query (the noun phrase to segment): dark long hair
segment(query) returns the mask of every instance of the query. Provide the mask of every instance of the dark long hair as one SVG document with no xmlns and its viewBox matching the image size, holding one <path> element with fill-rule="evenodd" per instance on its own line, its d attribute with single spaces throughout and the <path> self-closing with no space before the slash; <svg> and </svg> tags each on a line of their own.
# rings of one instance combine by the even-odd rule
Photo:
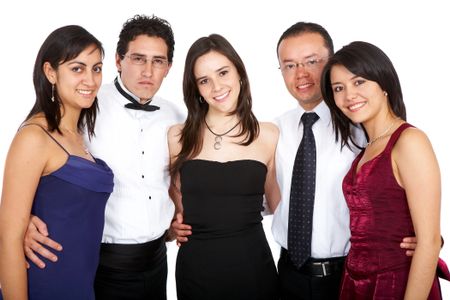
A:
<svg viewBox="0 0 450 300">
<path fill-rule="evenodd" d="M 324 100 L 330 109 L 337 142 L 341 135 L 341 147 L 350 146 L 350 142 L 355 145 L 351 133 L 351 128 L 354 124 L 336 105 L 331 85 L 330 76 L 331 69 L 335 65 L 342 65 L 352 73 L 368 80 L 375 81 L 383 91 L 387 92 L 389 106 L 392 112 L 397 116 L 406 121 L 406 110 L 404 102 L 399 78 L 395 69 L 389 57 L 379 48 L 369 43 L 360 41 L 356 41 L 345 46 L 334 54 L 328 61 L 323 70 L 321 81 L 321 90 Z"/>
<path fill-rule="evenodd" d="M 208 104 L 204 101 L 200 103 L 200 95 L 194 73 L 194 68 L 198 58 L 212 51 L 216 51 L 229 59 L 236 68 L 241 80 L 241 86 L 236 109 L 230 115 L 238 114 L 241 126 L 241 130 L 235 137 L 243 137 L 243 140 L 238 144 L 246 146 L 250 145 L 259 134 L 259 124 L 251 109 L 252 107 L 252 100 L 249 81 L 244 64 L 240 57 L 230 43 L 223 36 L 216 34 L 213 34 L 199 39 L 193 43 L 189 50 L 186 58 L 183 79 L 183 87 L 184 101 L 186 105 L 188 113 L 186 121 L 180 135 L 181 150 L 170 169 L 171 174 L 174 175 L 178 172 L 183 162 L 192 157 L 195 157 L 201 150 L 203 143 L 203 134 L 205 117 L 208 111 Z"/>
<path fill-rule="evenodd" d="M 52 96 L 52 85 L 45 75 L 43 67 L 47 61 L 55 71 L 60 65 L 76 57 L 87 48 L 93 45 L 101 52 L 102 58 L 104 55 L 104 50 L 100 41 L 82 27 L 77 25 L 69 25 L 57 29 L 48 36 L 42 45 L 37 55 L 34 67 L 33 76 L 33 80 L 36 96 L 35 104 L 26 118 L 26 121 L 38 113 L 44 113 L 48 125 L 48 129 L 51 133 L 55 130 L 61 133 L 59 126 L 61 119 L 61 113 L 60 108 L 61 102 L 56 87 L 54 91 L 54 101 L 51 100 Z M 79 132 L 83 132 L 86 126 L 89 136 L 94 135 L 95 122 L 98 108 L 98 101 L 96 97 L 91 108 L 82 108 L 77 126 Z"/>
</svg>

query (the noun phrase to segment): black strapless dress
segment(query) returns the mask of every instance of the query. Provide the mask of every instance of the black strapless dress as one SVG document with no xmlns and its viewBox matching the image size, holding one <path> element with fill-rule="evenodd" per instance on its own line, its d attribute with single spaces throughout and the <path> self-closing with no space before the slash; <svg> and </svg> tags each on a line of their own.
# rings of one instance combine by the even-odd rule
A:
<svg viewBox="0 0 450 300">
<path fill-rule="evenodd" d="M 267 169 L 263 163 L 255 160 L 244 160 L 221 162 L 202 160 L 190 160 L 185 162 L 180 171 L 182 200 L 184 209 L 184 223 L 192 225 L 192 234 L 187 242 L 182 244 L 178 253 L 176 268 L 177 293 L 180 300 L 223 299 L 267 300 L 278 299 L 277 273 L 272 254 L 263 229 L 261 215 L 265 181 Z"/>
</svg>

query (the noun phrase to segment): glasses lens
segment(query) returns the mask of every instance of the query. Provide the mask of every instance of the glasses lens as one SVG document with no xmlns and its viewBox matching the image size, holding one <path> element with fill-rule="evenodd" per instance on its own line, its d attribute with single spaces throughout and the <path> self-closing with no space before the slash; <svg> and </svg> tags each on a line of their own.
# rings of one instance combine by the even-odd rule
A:
<svg viewBox="0 0 450 300">
<path fill-rule="evenodd" d="M 151 62 L 153 67 L 161 69 L 166 68 L 168 65 L 168 61 L 166 59 L 160 58 L 153 58 Z"/>
<path fill-rule="evenodd" d="M 142 65 L 146 63 L 147 62 L 147 58 L 146 57 L 141 55 L 132 54 L 128 56 L 132 64 L 138 65 Z"/>
</svg>

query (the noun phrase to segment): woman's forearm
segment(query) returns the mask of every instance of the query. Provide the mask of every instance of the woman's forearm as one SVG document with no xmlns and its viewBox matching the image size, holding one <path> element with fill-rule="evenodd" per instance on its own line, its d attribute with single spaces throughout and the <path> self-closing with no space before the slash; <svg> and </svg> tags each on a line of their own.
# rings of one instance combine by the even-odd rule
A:
<svg viewBox="0 0 450 300">
<path fill-rule="evenodd" d="M 426 242 L 420 242 L 419 238 L 413 257 L 409 274 L 407 286 L 404 300 L 418 300 L 422 299 L 426 300 L 428 296 L 434 279 L 436 275 L 436 270 L 440 249 L 440 239 L 438 237 Z"/>
<path fill-rule="evenodd" d="M 3 236 L 0 240 L 0 282 L 4 300 L 14 299 L 15 300 L 24 300 L 28 299 L 27 292 L 27 277 L 26 264 L 23 252 L 23 240 L 16 239 L 13 241 L 6 236 Z"/>
</svg>

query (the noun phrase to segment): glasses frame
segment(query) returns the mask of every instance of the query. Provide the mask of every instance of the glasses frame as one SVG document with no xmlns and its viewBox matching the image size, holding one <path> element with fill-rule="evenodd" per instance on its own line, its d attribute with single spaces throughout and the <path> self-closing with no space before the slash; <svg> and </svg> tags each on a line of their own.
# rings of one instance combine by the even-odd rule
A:
<svg viewBox="0 0 450 300">
<path fill-rule="evenodd" d="M 304 60 L 301 62 L 293 62 L 295 61 L 289 62 L 277 68 L 280 69 L 282 73 L 287 74 L 296 73 L 300 66 L 306 70 L 314 70 L 319 67 L 319 65 L 325 61 L 329 57 L 327 56 L 323 56 L 325 57 L 312 58 L 308 58 Z M 290 65 L 293 68 L 289 68 Z"/>
<path fill-rule="evenodd" d="M 167 59 L 160 57 L 153 57 L 149 58 L 145 55 L 137 54 L 125 54 L 127 55 L 122 55 L 122 60 L 126 57 L 130 60 L 131 64 L 136 65 L 142 66 L 147 64 L 150 61 L 152 67 L 156 68 L 157 69 L 164 69 L 168 67 L 169 63 Z M 137 58 L 141 59 L 143 61 L 138 63 Z"/>
</svg>

